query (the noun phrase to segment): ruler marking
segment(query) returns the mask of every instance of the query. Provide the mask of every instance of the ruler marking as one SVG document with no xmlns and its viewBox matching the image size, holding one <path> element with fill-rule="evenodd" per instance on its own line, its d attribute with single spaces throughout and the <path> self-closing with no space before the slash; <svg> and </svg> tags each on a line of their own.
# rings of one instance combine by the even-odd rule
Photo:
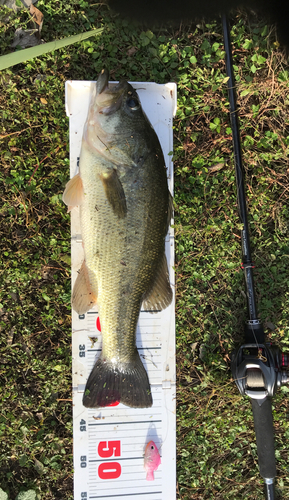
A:
<svg viewBox="0 0 289 500">
<path fill-rule="evenodd" d="M 125 433 L 125 429 L 122 429 L 123 435 L 123 439 L 125 439 L 129 440 L 130 436 L 131 438 L 130 433 L 129 435 L 127 430 Z M 141 437 L 146 437 L 147 429 L 145 428 L 141 429 L 140 428 L 140 433 Z M 95 438 L 96 434 L 97 433 L 91 430 L 89 432 L 89 436 L 93 439 Z M 89 443 L 89 448 L 91 447 L 93 448 L 94 447 L 94 443 Z M 160 431 L 161 427 L 159 424 L 156 428 L 156 430 Z M 136 441 L 135 445 L 140 445 L 144 444 L 144 441 L 140 442 L 142 443 L 137 443 Z M 111 433 L 111 432 L 108 428 L 106 432 Z M 138 430 L 139 429 L 135 429 L 134 430 L 137 434 Z M 134 438 L 136 437 L 138 436 L 134 436 Z M 129 446 L 128 442 L 127 445 L 128 446 Z M 100 439 L 101 441 L 101 436 Z"/>
<path fill-rule="evenodd" d="M 104 420 L 110 418 L 116 418 L 120 419 L 120 418 L 124 419 L 128 417 L 127 416 L 126 414 L 121 414 L 119 415 L 115 414 L 113 415 L 109 415 L 102 417 L 97 417 L 93 418 L 92 416 L 93 420 L 92 419 L 91 423 L 104 423 L 106 422 L 101 422 L 99 421 Z M 154 416 L 159 416 L 159 418 L 162 414 L 161 412 L 157 412 L 159 413 Z M 119 423 L 114 420 L 113 423 Z M 94 420 L 98 421 L 96 422 L 92 421 Z M 162 407 L 157 407 L 160 408 Z M 161 421 L 160 419 L 159 421 Z"/>
<path fill-rule="evenodd" d="M 138 350 L 149 349 L 160 350 L 163 348 L 160 346 L 158 347 L 138 347 Z"/>
<path fill-rule="evenodd" d="M 155 313 L 159 313 L 163 311 L 160 310 L 142 310 L 139 312 L 144 313 L 148 313 L 152 314 Z"/>
<path fill-rule="evenodd" d="M 90 499 L 95 499 L 112 498 L 129 496 L 138 496 L 150 494 L 162 494 L 162 491 L 157 491 L 155 492 L 149 492 L 131 493 L 110 495 L 100 496 L 89 496 Z"/>
<path fill-rule="evenodd" d="M 154 350 L 160 350 L 162 349 L 161 345 L 160 347 L 139 347 L 136 349 L 141 350 L 149 349 Z M 97 352 L 99 352 L 103 350 L 101 349 L 89 349 L 88 353 Z"/>
<path fill-rule="evenodd" d="M 89 423 L 88 426 L 108 425 L 116 425 L 129 424 L 152 423 L 160 423 L 163 421 L 161 420 L 147 420 L 145 421 L 133 421 L 135 422 L 127 421 L 122 422 L 98 423 Z"/>
<path fill-rule="evenodd" d="M 141 310 L 140 313 L 148 313 L 153 314 L 160 313 L 163 311 L 161 310 Z M 85 314 L 91 315 L 98 314 L 98 311 L 89 311 Z"/>
<path fill-rule="evenodd" d="M 133 460 L 144 459 L 144 456 L 140 456 L 142 457 L 117 457 L 118 462 L 119 461 L 126 460 Z M 92 463 L 93 462 L 111 462 L 112 459 L 110 458 L 106 459 L 93 459 L 87 460 Z"/>
</svg>

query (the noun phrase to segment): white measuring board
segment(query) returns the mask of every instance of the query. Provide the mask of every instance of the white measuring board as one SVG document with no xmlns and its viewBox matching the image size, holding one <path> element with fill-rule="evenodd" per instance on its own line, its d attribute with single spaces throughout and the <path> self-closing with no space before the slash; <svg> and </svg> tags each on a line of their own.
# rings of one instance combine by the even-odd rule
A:
<svg viewBox="0 0 289 500">
<path fill-rule="evenodd" d="M 176 414 L 175 353 L 175 299 L 172 304 L 163 311 L 153 314 L 142 310 L 138 321 L 136 340 L 138 350 L 149 377 L 154 405 L 150 408 L 136 409 L 127 407 L 123 404 L 97 409 L 87 409 L 81 404 L 86 381 L 97 358 L 101 351 L 101 336 L 100 325 L 96 308 L 81 316 L 72 310 L 72 341 L 74 456 L 74 500 L 108 499 L 113 500 L 176 500 Z M 172 83 L 161 85 L 153 83 L 131 82 L 138 93 L 144 110 L 157 133 L 163 150 L 167 168 L 169 188 L 173 194 L 173 163 L 169 154 L 173 149 L 172 121 L 176 110 L 176 85 Z M 70 121 L 70 177 L 77 173 L 84 124 L 86 119 L 92 82 L 86 81 L 66 81 L 66 111 Z M 71 211 L 72 286 L 75 280 L 83 259 L 83 252 L 78 207 Z M 161 464 L 154 474 L 155 481 L 147 481 L 144 466 L 144 455 L 145 445 L 151 440 L 155 441 L 161 456 Z M 166 240 L 166 251 L 172 288 L 174 293 L 174 231 L 170 227 Z"/>
</svg>

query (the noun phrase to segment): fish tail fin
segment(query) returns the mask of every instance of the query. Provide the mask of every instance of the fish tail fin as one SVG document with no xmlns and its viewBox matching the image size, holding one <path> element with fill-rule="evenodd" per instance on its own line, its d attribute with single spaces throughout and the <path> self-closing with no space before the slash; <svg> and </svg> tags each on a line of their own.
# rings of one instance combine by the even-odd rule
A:
<svg viewBox="0 0 289 500">
<path fill-rule="evenodd" d="M 154 472 L 152 471 L 147 471 L 146 480 L 149 481 L 154 481 Z"/>
<path fill-rule="evenodd" d="M 83 405 L 88 408 L 94 408 L 108 406 L 114 403 L 120 402 L 125 405 L 136 408 L 152 407 L 152 398 L 148 376 L 146 371 L 137 351 L 136 352 L 133 360 L 127 363 L 113 363 L 109 360 L 106 360 L 101 357 L 97 360 L 87 381 L 83 398 Z"/>
</svg>

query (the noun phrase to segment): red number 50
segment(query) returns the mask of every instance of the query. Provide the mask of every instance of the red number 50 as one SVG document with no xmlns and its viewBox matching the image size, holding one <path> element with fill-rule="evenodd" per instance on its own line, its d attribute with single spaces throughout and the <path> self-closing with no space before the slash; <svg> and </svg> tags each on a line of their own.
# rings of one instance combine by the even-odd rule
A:
<svg viewBox="0 0 289 500">
<path fill-rule="evenodd" d="M 121 455 L 120 448 L 120 442 L 119 440 L 117 441 L 103 441 L 99 443 L 98 448 L 98 453 L 101 458 L 109 458 L 113 456 L 118 457 L 122 456 Z"/>
<path fill-rule="evenodd" d="M 120 441 L 101 441 L 98 446 L 98 453 L 101 458 L 119 457 L 121 456 Z M 121 465 L 117 462 L 104 462 L 99 465 L 98 470 L 98 474 L 101 479 L 115 479 L 121 476 Z"/>
</svg>

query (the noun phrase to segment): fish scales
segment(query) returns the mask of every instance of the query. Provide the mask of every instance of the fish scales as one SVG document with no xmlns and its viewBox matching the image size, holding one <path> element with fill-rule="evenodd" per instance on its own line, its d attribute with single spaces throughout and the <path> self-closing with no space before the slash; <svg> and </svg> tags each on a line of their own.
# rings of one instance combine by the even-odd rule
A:
<svg viewBox="0 0 289 500">
<path fill-rule="evenodd" d="M 133 166 L 125 170 L 120 177 L 123 186 L 127 204 L 127 216 L 121 220 L 115 215 L 107 201 L 105 192 L 101 181 L 91 182 L 92 175 L 96 178 L 102 171 L 103 166 L 96 161 L 90 161 L 85 151 L 81 159 L 81 172 L 85 194 L 85 200 L 80 209 L 82 236 L 84 243 L 86 264 L 89 270 L 91 285 L 97 280 L 98 296 L 98 303 L 103 339 L 102 355 L 110 359 L 117 356 L 123 360 L 129 359 L 134 348 L 136 326 L 138 319 L 142 296 L 147 289 L 154 273 L 158 262 L 163 252 L 164 238 L 164 230 L 167 216 L 166 212 L 168 200 L 163 200 L 163 210 L 157 209 L 158 196 L 166 179 L 165 168 L 161 171 L 152 188 L 146 169 L 153 170 L 154 166 L 149 156 L 146 161 L 147 165 L 143 165 L 139 168 Z M 138 184 L 137 197 L 135 187 L 136 182 Z"/>
<path fill-rule="evenodd" d="M 157 136 L 141 108 L 137 94 L 128 82 L 121 82 L 112 90 L 108 89 L 108 72 L 102 71 L 93 92 L 84 131 L 79 166 L 79 177 L 70 180 L 62 197 L 69 206 L 80 205 L 80 220 L 85 259 L 74 286 L 72 297 L 72 306 L 80 315 L 90 309 L 97 300 L 102 334 L 102 352 L 93 369 L 88 380 L 82 404 L 88 407 L 104 406 L 119 400 L 128 406 L 139 407 L 151 406 L 152 400 L 148 377 L 137 351 L 135 341 L 137 323 L 142 302 L 149 310 L 165 308 L 171 301 L 172 296 L 164 250 L 165 239 L 171 214 L 171 204 L 163 155 Z"/>
</svg>

